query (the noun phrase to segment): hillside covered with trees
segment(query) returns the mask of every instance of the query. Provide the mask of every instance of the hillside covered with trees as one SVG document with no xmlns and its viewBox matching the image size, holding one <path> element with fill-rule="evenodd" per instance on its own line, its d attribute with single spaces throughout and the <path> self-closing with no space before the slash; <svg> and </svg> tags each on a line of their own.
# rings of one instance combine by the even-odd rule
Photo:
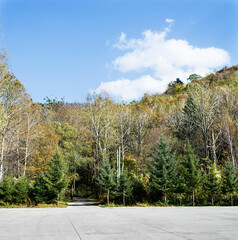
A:
<svg viewBox="0 0 238 240">
<path fill-rule="evenodd" d="M 0 205 L 26 203 L 31 206 L 39 203 L 57 201 L 65 196 L 92 196 L 108 203 L 127 204 L 148 203 L 182 205 L 238 205 L 238 174 L 237 170 L 238 162 L 238 65 L 228 68 L 224 68 L 203 78 L 196 74 L 190 75 L 186 85 L 179 78 L 170 83 L 166 92 L 162 94 L 146 95 L 139 101 L 134 101 L 130 103 L 116 102 L 106 94 L 101 95 L 93 94 L 89 95 L 85 104 L 69 103 L 47 98 L 44 104 L 33 102 L 23 85 L 9 69 L 6 54 L 1 52 L 0 61 L 0 194 Z"/>
</svg>

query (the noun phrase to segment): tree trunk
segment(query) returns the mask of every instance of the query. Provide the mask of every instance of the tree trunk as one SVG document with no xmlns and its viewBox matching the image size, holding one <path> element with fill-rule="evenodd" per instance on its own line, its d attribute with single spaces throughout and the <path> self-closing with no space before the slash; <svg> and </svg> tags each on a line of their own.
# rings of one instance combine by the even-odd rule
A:
<svg viewBox="0 0 238 240">
<path fill-rule="evenodd" d="M 204 133 L 204 142 L 205 154 L 205 158 L 209 158 L 208 144 L 208 138 L 207 134 Z"/>
<path fill-rule="evenodd" d="M 124 144 L 122 144 L 122 172 L 124 172 Z"/>
<path fill-rule="evenodd" d="M 123 189 L 123 204 L 125 207 L 125 189 Z"/>
<path fill-rule="evenodd" d="M 231 200 L 231 206 L 233 206 L 233 193 L 230 194 Z"/>
<path fill-rule="evenodd" d="M 164 194 L 164 199 L 165 205 L 167 202 L 167 197 L 165 192 Z"/>
<path fill-rule="evenodd" d="M 228 138 L 230 151 L 232 162 L 234 167 L 236 164 L 236 163 L 233 151 L 233 142 L 231 137 L 229 133 L 228 136 Z"/>
<path fill-rule="evenodd" d="M 27 165 L 28 155 L 29 142 L 30 128 L 29 117 L 28 119 L 27 134 L 26 142 L 25 153 L 24 166 L 24 170 L 23 175 L 25 176 L 26 169 Z"/>
<path fill-rule="evenodd" d="M 72 182 L 71 189 L 71 195 L 70 193 L 71 197 L 71 200 L 73 200 L 73 184 Z"/>
<path fill-rule="evenodd" d="M 214 195 L 212 195 L 212 205 L 214 205 Z"/>
<path fill-rule="evenodd" d="M 3 163 L 1 163 L 0 166 L 0 183 L 2 181 L 3 177 Z"/>
<path fill-rule="evenodd" d="M 16 148 L 17 154 L 17 175 L 19 179 L 20 176 L 20 150 L 19 152 L 20 143 L 19 145 L 20 139 L 20 128 L 18 129 L 17 140 L 17 150 Z"/>
<path fill-rule="evenodd" d="M 212 129 L 212 151 L 214 163 L 215 168 L 217 168 L 217 164 L 216 149 L 216 144 L 214 135 L 214 131 Z"/>
<path fill-rule="evenodd" d="M 192 193 L 193 202 L 193 206 L 195 206 L 195 190 L 193 188 L 193 195 Z"/>
<path fill-rule="evenodd" d="M 57 196 L 57 208 L 59 205 L 59 193 Z"/>
<path fill-rule="evenodd" d="M 181 193 L 179 197 L 180 199 L 180 207 L 182 204 L 182 200 Z"/>
<path fill-rule="evenodd" d="M 3 135 L 1 147 L 1 151 L 0 166 L 0 182 L 1 182 L 3 178 L 4 173 L 3 169 L 4 171 L 3 166 L 4 153 L 5 141 L 5 136 Z"/>
<path fill-rule="evenodd" d="M 107 193 L 107 205 L 109 205 L 109 194 L 110 192 L 108 188 Z"/>
<path fill-rule="evenodd" d="M 73 179 L 73 195 L 75 195 L 76 189 L 76 181 L 77 180 Z M 77 170 L 75 166 L 74 172 L 76 175 L 76 170 Z"/>
<path fill-rule="evenodd" d="M 26 145 L 25 153 L 24 166 L 24 170 L 23 175 L 25 176 L 26 169 L 27 165 L 28 151 L 28 146 L 27 147 Z M 28 140 L 27 141 L 27 145 L 28 145 Z"/>
</svg>

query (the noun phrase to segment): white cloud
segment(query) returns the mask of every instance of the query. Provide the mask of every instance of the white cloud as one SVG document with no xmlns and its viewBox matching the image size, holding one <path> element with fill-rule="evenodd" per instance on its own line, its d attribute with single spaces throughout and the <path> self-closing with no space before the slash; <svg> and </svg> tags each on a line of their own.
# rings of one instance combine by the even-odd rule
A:
<svg viewBox="0 0 238 240">
<path fill-rule="evenodd" d="M 123 35 L 123 42 L 118 41 L 117 46 L 120 49 L 126 49 L 131 50 L 126 52 L 123 56 L 116 58 L 113 62 L 114 68 L 122 72 L 136 71 L 141 70 L 151 70 L 154 76 L 162 79 L 174 76 L 175 78 L 178 73 L 183 75 L 189 73 L 196 72 L 202 75 L 209 73 L 215 68 L 229 64 L 230 60 L 229 54 L 225 50 L 213 47 L 205 48 L 201 48 L 195 47 L 188 43 L 186 40 L 166 39 L 167 29 L 165 30 L 159 33 L 159 32 L 148 30 L 142 33 L 143 37 L 138 39 L 131 39 L 127 40 L 125 35 Z"/>
<path fill-rule="evenodd" d="M 187 40 L 173 39 L 167 39 L 167 34 L 171 31 L 171 27 L 174 21 L 173 19 L 165 19 L 169 26 L 162 31 L 161 32 L 149 30 L 143 32 L 141 38 L 134 39 L 136 38 L 127 39 L 126 34 L 122 32 L 118 41 L 112 47 L 125 51 L 124 55 L 116 58 L 112 63 L 113 67 L 123 73 L 132 72 L 139 72 L 143 75 L 150 73 L 150 76 L 144 76 L 135 80 L 123 79 L 115 81 L 102 83 L 97 90 L 105 88 L 104 89 L 115 96 L 121 96 L 124 100 L 127 99 L 137 98 L 141 96 L 146 92 L 153 93 L 151 92 L 156 86 L 156 91 L 161 92 L 165 90 L 166 86 L 169 82 L 174 80 L 178 77 L 184 81 L 185 81 L 190 74 L 195 73 L 199 74 L 203 76 L 218 68 L 230 64 L 230 56 L 225 50 L 213 47 L 205 48 L 199 48 L 189 44 Z"/>
<path fill-rule="evenodd" d="M 172 23 L 176 20 L 172 19 L 167 18 L 166 21 L 168 23 Z"/>
<path fill-rule="evenodd" d="M 124 79 L 108 82 L 102 82 L 95 92 L 99 93 L 105 91 L 110 95 L 112 95 L 121 99 L 125 101 L 130 101 L 134 99 L 137 99 L 141 97 L 146 93 L 150 93 L 149 94 L 161 92 L 165 90 L 167 85 L 165 83 L 155 79 L 149 75 L 146 75 L 134 80 Z"/>
</svg>

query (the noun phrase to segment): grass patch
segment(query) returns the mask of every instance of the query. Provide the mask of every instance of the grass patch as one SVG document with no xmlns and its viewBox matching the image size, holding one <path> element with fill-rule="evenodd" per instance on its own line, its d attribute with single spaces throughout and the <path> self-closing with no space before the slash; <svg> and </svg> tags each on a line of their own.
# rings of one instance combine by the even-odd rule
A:
<svg viewBox="0 0 238 240">
<path fill-rule="evenodd" d="M 110 203 L 109 205 L 104 204 L 100 204 L 99 207 L 173 207 L 174 205 L 167 204 L 167 205 L 161 202 L 157 202 L 152 204 L 150 203 L 144 202 L 146 203 L 138 203 L 130 205 L 127 205 L 125 206 L 121 204 Z"/>
<path fill-rule="evenodd" d="M 39 203 L 38 205 L 34 205 L 20 204 L 19 205 L 15 204 L 7 204 L 7 203 L 4 205 L 0 205 L 0 208 L 66 208 L 67 206 L 67 202 L 59 202 L 59 206 L 58 207 L 56 203 L 49 203 L 51 204 L 43 203 Z"/>
</svg>

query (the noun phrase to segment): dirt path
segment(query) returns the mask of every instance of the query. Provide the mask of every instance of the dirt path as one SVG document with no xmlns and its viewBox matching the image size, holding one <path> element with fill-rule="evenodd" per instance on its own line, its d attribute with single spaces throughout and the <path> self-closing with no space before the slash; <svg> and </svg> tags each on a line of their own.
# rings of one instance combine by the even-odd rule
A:
<svg viewBox="0 0 238 240">
<path fill-rule="evenodd" d="M 74 200 L 76 201 L 68 203 L 68 205 L 69 207 L 74 206 L 94 206 L 98 205 L 98 203 L 96 199 L 84 198 L 74 197 Z"/>
</svg>

